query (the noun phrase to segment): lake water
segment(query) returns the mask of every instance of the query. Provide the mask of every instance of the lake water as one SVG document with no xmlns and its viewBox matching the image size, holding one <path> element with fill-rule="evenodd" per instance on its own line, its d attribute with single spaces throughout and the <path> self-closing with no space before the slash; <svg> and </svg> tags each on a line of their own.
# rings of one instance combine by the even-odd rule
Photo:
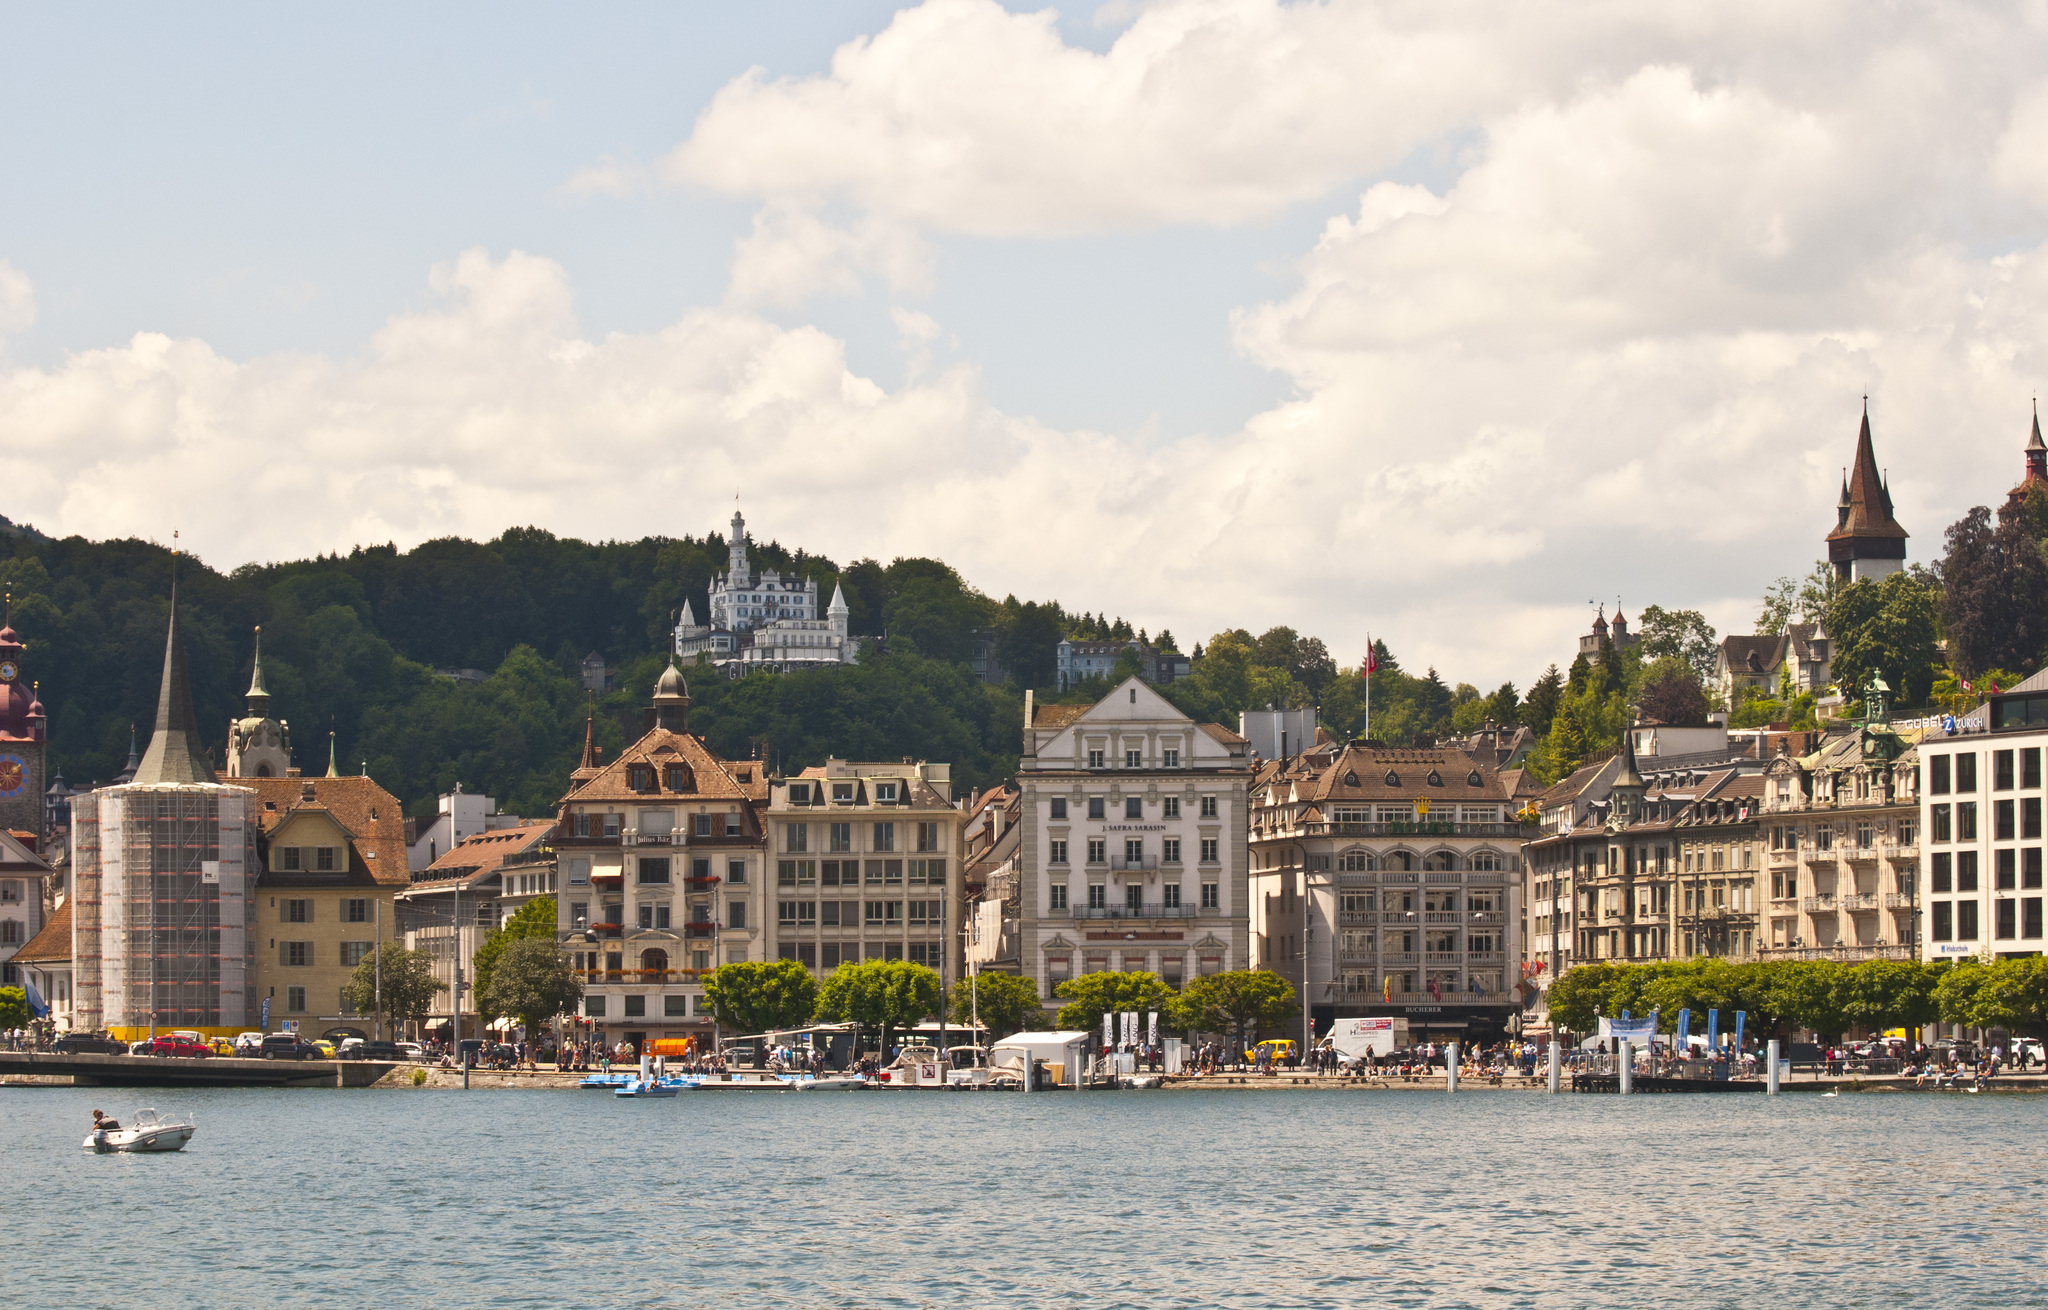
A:
<svg viewBox="0 0 2048 1310">
<path fill-rule="evenodd" d="M 687 1094 L 666 1102 L 626 1102 L 590 1091 L 160 1091 L 0 1088 L 8 1306 L 957 1306 L 1829 1306 L 2048 1305 L 2047 1097 L 2017 1096 L 1552 1097 L 1529 1093 L 1243 1092 L 1077 1094 Z M 201 1131 L 180 1156 L 93 1156 L 79 1147 L 94 1106 L 125 1117 L 140 1103 L 192 1112 Z"/>
</svg>

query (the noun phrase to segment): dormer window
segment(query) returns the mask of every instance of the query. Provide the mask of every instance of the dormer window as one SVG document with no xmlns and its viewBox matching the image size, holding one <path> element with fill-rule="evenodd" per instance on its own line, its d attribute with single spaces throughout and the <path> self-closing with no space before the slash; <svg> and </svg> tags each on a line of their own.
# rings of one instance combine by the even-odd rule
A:
<svg viewBox="0 0 2048 1310">
<path fill-rule="evenodd" d="M 670 764 L 665 767 L 665 784 L 669 791 L 681 793 L 689 790 L 689 776 L 687 768 L 680 764 Z"/>
<path fill-rule="evenodd" d="M 1480 773 L 1476 769 L 1468 775 L 1467 781 L 1469 786 L 1477 787 L 1483 785 Z"/>
<path fill-rule="evenodd" d="M 1360 781 L 1355 771 L 1347 771 L 1343 780 L 1346 786 L 1356 787 L 1360 785 Z"/>
<path fill-rule="evenodd" d="M 1398 788 L 1401 784 L 1401 780 L 1398 774 L 1394 771 L 1390 769 L 1386 774 L 1384 780 L 1386 786 Z"/>
<path fill-rule="evenodd" d="M 628 788 L 636 792 L 654 791 L 654 772 L 651 766 L 641 765 L 633 765 L 628 768 Z"/>
<path fill-rule="evenodd" d="M 791 784 L 788 790 L 789 801 L 793 804 L 802 804 L 806 805 L 810 803 L 810 789 L 809 784 Z"/>
<path fill-rule="evenodd" d="M 882 782 L 875 785 L 877 803 L 892 804 L 897 801 L 897 784 L 892 782 Z"/>
<path fill-rule="evenodd" d="M 1443 785 L 1441 775 L 1436 771 L 1432 769 L 1427 776 L 1426 781 L 1429 786 L 1436 787 L 1440 787 Z"/>
<path fill-rule="evenodd" d="M 832 798 L 835 803 L 844 804 L 852 804 L 854 797 L 854 785 L 850 783 L 834 783 L 833 788 Z"/>
</svg>

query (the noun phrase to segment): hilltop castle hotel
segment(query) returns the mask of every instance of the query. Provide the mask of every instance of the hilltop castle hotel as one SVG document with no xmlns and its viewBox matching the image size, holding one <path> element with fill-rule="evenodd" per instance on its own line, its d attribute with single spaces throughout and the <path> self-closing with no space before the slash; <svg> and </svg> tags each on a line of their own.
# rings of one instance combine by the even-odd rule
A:
<svg viewBox="0 0 2048 1310">
<path fill-rule="evenodd" d="M 673 636 L 675 656 L 688 664 L 703 655 L 729 677 L 738 677 L 759 668 L 780 672 L 857 662 L 857 646 L 848 636 L 848 611 L 842 587 L 837 588 L 823 619 L 819 619 L 816 581 L 751 569 L 743 515 L 736 511 L 731 522 L 728 572 L 712 576 L 708 589 L 709 623 L 698 625 L 690 602 L 685 599 Z"/>
</svg>

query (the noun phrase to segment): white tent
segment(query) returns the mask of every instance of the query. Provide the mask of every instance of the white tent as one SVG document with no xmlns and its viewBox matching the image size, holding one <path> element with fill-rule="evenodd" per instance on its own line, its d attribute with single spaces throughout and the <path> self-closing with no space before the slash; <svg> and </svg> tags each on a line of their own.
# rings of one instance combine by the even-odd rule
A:
<svg viewBox="0 0 2048 1310">
<path fill-rule="evenodd" d="M 1062 1066 L 1063 1083 L 1079 1087 L 1082 1067 L 1094 1035 L 1085 1031 L 1016 1033 L 994 1044 L 987 1053 L 990 1069 L 1014 1068 L 1021 1073 L 1028 1071 L 1034 1061 L 1043 1061 L 1048 1065 L 1058 1064 Z"/>
</svg>

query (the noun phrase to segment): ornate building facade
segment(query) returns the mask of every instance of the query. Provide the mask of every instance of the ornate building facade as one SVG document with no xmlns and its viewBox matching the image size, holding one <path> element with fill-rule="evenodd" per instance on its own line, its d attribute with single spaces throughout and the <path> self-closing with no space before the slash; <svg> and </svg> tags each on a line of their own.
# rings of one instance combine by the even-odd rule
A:
<svg viewBox="0 0 2048 1310">
<path fill-rule="evenodd" d="M 712 575 L 709 585 L 707 623 L 698 623 L 691 603 L 686 598 L 673 631 L 673 652 L 681 661 L 696 662 L 701 656 L 731 677 L 758 669 L 778 672 L 856 662 L 857 646 L 848 636 L 848 609 L 841 586 L 821 617 L 816 580 L 755 569 L 750 564 L 744 518 L 736 511 L 732 519 L 727 572 Z"/>
</svg>

